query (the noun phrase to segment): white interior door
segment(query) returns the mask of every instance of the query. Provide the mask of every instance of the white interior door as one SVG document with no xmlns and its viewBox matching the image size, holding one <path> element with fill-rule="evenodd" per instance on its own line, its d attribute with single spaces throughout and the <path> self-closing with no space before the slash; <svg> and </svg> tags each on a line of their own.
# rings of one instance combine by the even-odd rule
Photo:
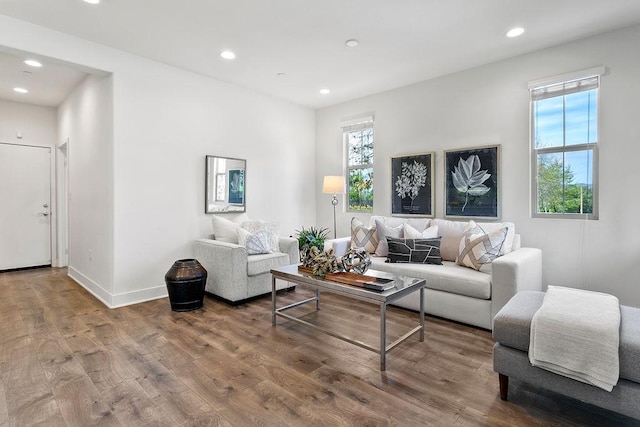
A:
<svg viewBox="0 0 640 427">
<path fill-rule="evenodd" d="M 0 270 L 47 265 L 51 265 L 51 184 L 51 148 L 24 146 L 0 143 Z"/>
</svg>

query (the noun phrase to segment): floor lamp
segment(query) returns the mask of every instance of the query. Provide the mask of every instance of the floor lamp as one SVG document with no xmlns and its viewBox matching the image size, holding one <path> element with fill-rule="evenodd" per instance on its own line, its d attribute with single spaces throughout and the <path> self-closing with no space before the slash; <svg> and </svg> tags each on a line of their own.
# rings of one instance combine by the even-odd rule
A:
<svg viewBox="0 0 640 427">
<path fill-rule="evenodd" d="M 336 218 L 336 208 L 338 201 L 337 194 L 345 194 L 345 181 L 344 176 L 324 176 L 323 187 L 323 193 L 328 194 L 334 194 L 331 202 L 333 206 L 334 237 L 335 238 L 337 237 Z"/>
</svg>

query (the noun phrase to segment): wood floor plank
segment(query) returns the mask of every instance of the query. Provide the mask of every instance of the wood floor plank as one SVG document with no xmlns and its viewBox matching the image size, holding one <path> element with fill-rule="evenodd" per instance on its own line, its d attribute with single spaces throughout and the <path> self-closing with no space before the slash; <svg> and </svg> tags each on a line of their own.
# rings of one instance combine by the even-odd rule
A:
<svg viewBox="0 0 640 427">
<path fill-rule="evenodd" d="M 119 421 L 114 414 L 109 405 L 102 397 L 91 381 L 88 376 L 76 381 L 63 384 L 52 391 L 54 395 L 64 419 L 68 425 L 87 426 L 119 426 L 123 425 Z"/>
<path fill-rule="evenodd" d="M 206 297 L 203 308 L 190 312 L 172 312 L 167 298 L 110 310 L 67 276 L 64 269 L 49 268 L 0 274 L 0 423 L 0 427 L 19 425 L 76 426 L 94 425 L 159 426 L 335 426 L 431 425 L 440 426 L 563 426 L 640 425 L 640 422 L 514 380 L 510 382 L 509 401 L 499 400 L 497 375 L 492 370 L 492 342 L 491 332 L 427 315 L 425 341 L 421 343 L 415 335 L 388 353 L 386 372 L 379 369 L 379 355 L 279 317 L 277 327 L 271 325 L 271 301 L 268 296 L 234 307 Z M 380 307 L 325 293 L 319 313 L 311 306 L 297 310 L 320 325 L 377 347 Z M 391 340 L 417 325 L 418 313 L 391 306 L 388 310 L 388 331 Z M 279 306 L 313 295 L 309 290 L 300 289 L 278 294 Z"/>
</svg>

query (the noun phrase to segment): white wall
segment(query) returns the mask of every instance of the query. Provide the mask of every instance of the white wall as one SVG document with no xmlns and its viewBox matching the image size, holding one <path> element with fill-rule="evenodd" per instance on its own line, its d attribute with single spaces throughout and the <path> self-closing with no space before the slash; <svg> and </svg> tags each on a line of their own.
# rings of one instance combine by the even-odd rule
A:
<svg viewBox="0 0 640 427">
<path fill-rule="evenodd" d="M 640 223 L 636 218 L 640 205 L 635 186 L 640 180 L 640 169 L 637 165 L 640 157 L 640 123 L 637 105 L 640 94 L 640 58 L 637 48 L 640 43 L 640 26 L 597 36 L 361 99 L 317 111 L 316 183 L 321 182 L 322 176 L 340 172 L 343 164 L 340 122 L 346 118 L 375 113 L 374 214 L 390 215 L 391 206 L 390 157 L 407 153 L 436 151 L 436 216 L 443 218 L 443 150 L 493 144 L 502 145 L 502 219 L 515 222 L 517 232 L 522 233 L 523 245 L 543 248 L 543 283 L 608 292 L 618 296 L 622 304 L 640 306 L 640 294 L 637 283 L 640 276 Z M 533 219 L 530 214 L 529 105 L 527 82 L 592 67 L 605 65 L 610 72 L 601 81 L 600 148 L 600 219 L 596 221 Z M 318 225 L 332 227 L 330 196 L 319 193 L 316 198 Z M 340 212 L 338 234 L 348 235 L 351 213 Z"/>
<path fill-rule="evenodd" d="M 53 147 L 57 141 L 57 132 L 56 109 L 51 107 L 45 107 L 13 102 L 0 99 L 0 141 L 7 143 Z M 21 132 L 22 138 L 16 136 Z"/>
<path fill-rule="evenodd" d="M 58 108 L 59 134 L 59 141 L 67 143 L 68 165 L 68 221 L 70 225 L 68 243 L 69 274 L 106 303 L 111 304 L 114 292 L 113 273 L 113 137 L 112 76 L 99 76 L 89 75 L 69 95 Z"/>
<path fill-rule="evenodd" d="M 110 289 L 108 305 L 120 305 L 166 295 L 164 275 L 176 259 L 192 256 L 192 240 L 211 233 L 210 215 L 204 214 L 204 159 L 207 154 L 247 158 L 247 211 L 251 217 L 280 221 L 282 235 L 289 235 L 302 225 L 315 225 L 315 120 L 314 111 L 247 90 L 10 18 L 0 15 L 0 39 L 6 47 L 32 52 L 90 68 L 112 72 L 113 108 L 112 141 L 105 142 L 113 154 L 113 248 L 112 287 L 107 283 L 95 283 L 102 289 Z M 108 265 L 108 255 L 94 254 L 93 263 Z M 92 180 L 91 171 L 87 170 L 77 179 Z M 82 251 L 94 242 L 82 241 Z M 75 162 L 71 151 L 69 163 Z"/>
</svg>

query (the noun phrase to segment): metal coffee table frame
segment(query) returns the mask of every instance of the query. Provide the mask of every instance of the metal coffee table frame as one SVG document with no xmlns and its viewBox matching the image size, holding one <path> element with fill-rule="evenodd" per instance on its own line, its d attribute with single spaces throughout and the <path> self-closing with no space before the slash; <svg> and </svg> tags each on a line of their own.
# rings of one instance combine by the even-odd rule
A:
<svg viewBox="0 0 640 427">
<path fill-rule="evenodd" d="M 395 279 L 396 287 L 382 292 L 368 290 L 360 287 L 342 284 L 321 279 L 298 271 L 297 265 L 291 265 L 271 270 L 272 278 L 272 324 L 276 327 L 276 317 L 279 316 L 300 323 L 336 338 L 380 354 L 380 368 L 383 372 L 386 368 L 386 356 L 391 350 L 414 334 L 419 332 L 419 341 L 424 343 L 424 296 L 425 280 L 419 279 L 395 276 L 370 269 L 366 274 L 375 277 L 383 277 Z M 320 291 L 325 291 L 380 305 L 380 344 L 377 348 L 356 340 L 338 334 L 334 332 L 285 313 L 284 311 L 316 301 L 316 310 L 320 309 Z M 420 292 L 419 326 L 415 327 L 392 343 L 386 345 L 386 305 L 416 291 Z M 316 296 L 278 308 L 276 306 L 276 279 L 282 280 L 301 285 L 305 285 L 316 290 Z"/>
</svg>

